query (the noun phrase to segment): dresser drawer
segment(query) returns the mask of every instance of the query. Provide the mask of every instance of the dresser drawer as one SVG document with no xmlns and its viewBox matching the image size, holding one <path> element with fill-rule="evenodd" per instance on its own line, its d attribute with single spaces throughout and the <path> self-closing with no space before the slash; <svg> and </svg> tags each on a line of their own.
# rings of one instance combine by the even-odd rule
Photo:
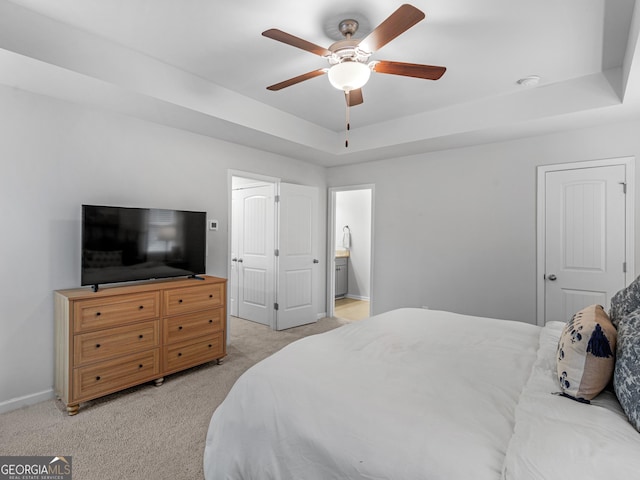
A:
<svg viewBox="0 0 640 480">
<path fill-rule="evenodd" d="M 126 388 L 144 381 L 156 378 L 160 375 L 159 348 L 106 361 L 74 369 L 73 376 L 73 396 L 76 401 L 85 398 L 91 398 Z"/>
<path fill-rule="evenodd" d="M 225 295 L 225 286 L 222 282 L 218 284 L 203 285 L 198 287 L 190 287 L 167 290 L 164 293 L 164 315 L 168 316 L 204 310 L 219 307 L 224 305 Z"/>
<path fill-rule="evenodd" d="M 146 293 L 122 295 L 112 298 L 106 297 L 79 301 L 75 303 L 75 316 L 74 329 L 76 333 L 121 325 L 147 319 L 159 318 L 160 307 L 159 292 Z"/>
<path fill-rule="evenodd" d="M 224 336 L 222 332 L 209 335 L 196 342 L 190 341 L 182 342 L 164 347 L 164 370 L 167 372 L 183 369 L 220 358 L 224 356 Z"/>
<path fill-rule="evenodd" d="M 159 326 L 159 320 L 153 320 L 89 333 L 79 334 L 74 337 L 74 365 L 78 366 L 95 361 L 103 360 L 159 346 L 160 331 Z"/>
<path fill-rule="evenodd" d="M 223 307 L 210 310 L 177 316 L 163 319 L 164 344 L 176 343 L 183 340 L 200 337 L 209 334 L 218 332 L 223 330 L 224 312 Z"/>
</svg>

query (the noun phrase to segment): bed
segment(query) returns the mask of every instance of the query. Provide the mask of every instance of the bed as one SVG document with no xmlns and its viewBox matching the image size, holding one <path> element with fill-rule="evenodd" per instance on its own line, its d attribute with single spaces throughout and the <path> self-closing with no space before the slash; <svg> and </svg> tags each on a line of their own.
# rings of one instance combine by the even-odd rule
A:
<svg viewBox="0 0 640 480">
<path fill-rule="evenodd" d="M 491 319 L 423 309 L 399 309 L 294 342 L 244 373 L 212 416 L 207 435 L 204 456 L 205 479 L 302 479 L 306 480 L 357 479 L 530 480 L 579 478 L 608 479 L 640 479 L 640 434 L 628 420 L 613 392 L 605 390 L 587 405 L 559 395 L 556 361 L 559 337 L 565 324 L 551 321 L 544 328 L 513 321 Z"/>
</svg>

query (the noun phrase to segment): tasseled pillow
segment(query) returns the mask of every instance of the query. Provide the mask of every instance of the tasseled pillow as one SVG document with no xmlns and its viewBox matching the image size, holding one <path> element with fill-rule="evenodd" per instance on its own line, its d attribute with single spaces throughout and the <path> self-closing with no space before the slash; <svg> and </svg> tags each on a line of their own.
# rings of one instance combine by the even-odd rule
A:
<svg viewBox="0 0 640 480">
<path fill-rule="evenodd" d="M 564 328 L 558 343 L 557 372 L 562 394 L 575 400 L 587 403 L 601 392 L 611 380 L 614 369 L 617 332 L 601 305 L 592 305 L 576 313 Z"/>
</svg>

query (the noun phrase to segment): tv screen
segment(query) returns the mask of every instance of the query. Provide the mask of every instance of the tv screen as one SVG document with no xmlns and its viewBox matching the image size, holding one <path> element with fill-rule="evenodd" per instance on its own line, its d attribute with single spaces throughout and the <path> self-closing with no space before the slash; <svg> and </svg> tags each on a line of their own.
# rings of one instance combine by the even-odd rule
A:
<svg viewBox="0 0 640 480">
<path fill-rule="evenodd" d="M 194 275 L 205 273 L 206 258 L 206 212 L 182 211 L 175 210 L 88 205 L 82 205 L 82 240 L 81 285 L 92 285 L 96 288 L 100 284 Z"/>
</svg>

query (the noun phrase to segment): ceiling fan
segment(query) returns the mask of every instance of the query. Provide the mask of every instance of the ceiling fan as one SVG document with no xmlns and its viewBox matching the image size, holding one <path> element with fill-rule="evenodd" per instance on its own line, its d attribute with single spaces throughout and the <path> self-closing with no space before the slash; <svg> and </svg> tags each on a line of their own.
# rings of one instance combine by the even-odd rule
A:
<svg viewBox="0 0 640 480">
<path fill-rule="evenodd" d="M 412 5 L 405 4 L 400 7 L 362 40 L 351 39 L 359 27 L 357 20 L 346 19 L 339 23 L 339 29 L 345 38 L 334 43 L 327 48 L 322 47 L 277 29 L 265 30 L 262 35 L 309 52 L 325 58 L 331 67 L 314 70 L 267 87 L 268 90 L 276 91 L 328 73 L 330 83 L 336 88 L 344 91 L 347 107 L 363 104 L 362 88 L 368 80 L 371 72 L 405 76 L 433 80 L 438 80 L 446 71 L 446 67 L 380 60 L 369 61 L 369 57 L 375 52 L 425 18 L 425 14 Z M 350 128 L 347 117 L 347 131 Z"/>
</svg>

